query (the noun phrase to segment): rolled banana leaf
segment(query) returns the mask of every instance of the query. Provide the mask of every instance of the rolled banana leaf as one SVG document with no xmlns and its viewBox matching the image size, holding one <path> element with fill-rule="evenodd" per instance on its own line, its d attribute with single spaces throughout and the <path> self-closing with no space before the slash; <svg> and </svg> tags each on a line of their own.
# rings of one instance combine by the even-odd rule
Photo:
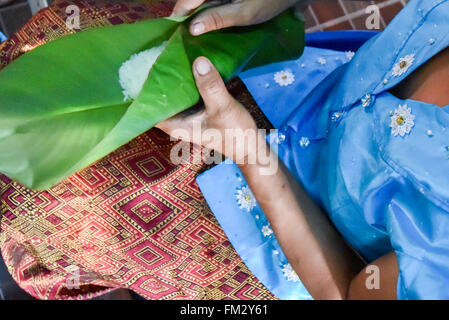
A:
<svg viewBox="0 0 449 320">
<path fill-rule="evenodd" d="M 39 190 L 47 189 L 72 174 L 97 161 L 151 128 L 156 124 L 196 104 L 200 99 L 191 70 L 192 61 L 200 55 L 209 57 L 226 81 L 246 68 L 299 57 L 302 53 L 304 42 L 304 24 L 297 18 L 292 10 L 288 10 L 269 22 L 251 27 L 235 28 L 213 32 L 197 37 L 191 36 L 187 29 L 191 18 L 177 20 L 168 18 L 149 20 L 136 23 L 98 28 L 76 33 L 48 43 L 25 54 L 0 71 L 0 172 L 28 187 Z M 133 101 L 125 101 L 119 81 L 119 67 L 134 54 L 159 45 L 167 40 L 166 47 L 153 66 L 140 94 Z"/>
</svg>

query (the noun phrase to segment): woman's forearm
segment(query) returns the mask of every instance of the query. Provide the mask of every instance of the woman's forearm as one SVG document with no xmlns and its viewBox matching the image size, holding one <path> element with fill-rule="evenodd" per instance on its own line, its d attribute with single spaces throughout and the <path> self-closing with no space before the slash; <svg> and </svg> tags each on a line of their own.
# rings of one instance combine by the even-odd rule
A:
<svg viewBox="0 0 449 320">
<path fill-rule="evenodd" d="M 331 225 L 326 216 L 313 202 L 302 187 L 294 180 L 288 170 L 280 162 L 278 169 L 271 175 L 261 175 L 273 170 L 269 162 L 266 169 L 262 164 L 266 159 L 262 153 L 259 161 L 243 161 L 240 167 L 268 218 L 277 237 L 287 257 L 313 297 L 325 299 L 358 298 L 370 296 L 373 292 L 366 284 L 367 270 L 362 270 L 364 264 Z M 185 117 L 174 117 L 158 124 L 158 128 L 179 138 L 178 129 L 187 132 L 187 140 L 215 150 L 238 163 L 254 154 L 248 150 L 257 150 L 257 146 L 266 147 L 264 135 L 257 136 L 257 126 L 250 113 L 227 92 L 225 85 L 218 72 L 207 58 L 201 57 L 195 60 L 193 70 L 197 86 L 205 104 L 205 110 Z M 398 264 L 393 253 L 382 259 L 378 259 L 376 263 L 381 271 L 380 280 L 382 290 L 376 292 L 376 296 L 384 298 L 394 297 L 396 290 L 393 279 L 397 279 Z M 227 130 L 236 133 L 253 132 L 248 137 L 255 137 L 254 141 L 241 136 L 226 143 L 227 139 L 210 139 L 206 141 L 200 138 L 207 130 L 195 135 L 194 129 L 198 123 L 200 128 L 212 129 L 223 138 L 227 136 Z M 276 155 L 270 150 L 271 163 L 278 160 Z"/>
<path fill-rule="evenodd" d="M 332 225 L 325 214 L 311 199 L 300 184 L 296 181 L 280 160 L 279 167 L 274 175 L 261 175 L 262 164 L 246 164 L 239 166 L 260 205 L 266 215 L 279 242 L 291 265 L 313 297 L 317 299 L 346 299 L 352 279 L 364 268 L 364 263 L 345 242 Z M 271 152 L 271 161 L 278 161 L 277 155 Z"/>
</svg>

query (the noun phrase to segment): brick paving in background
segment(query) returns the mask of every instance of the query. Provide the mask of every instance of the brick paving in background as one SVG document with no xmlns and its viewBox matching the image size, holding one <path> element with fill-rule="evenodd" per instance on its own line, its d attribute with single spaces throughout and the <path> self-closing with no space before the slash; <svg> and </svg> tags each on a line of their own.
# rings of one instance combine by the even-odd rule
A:
<svg viewBox="0 0 449 320">
<path fill-rule="evenodd" d="M 380 30 L 383 30 L 395 16 L 406 4 L 408 0 L 395 0 L 365 1 L 341 0 L 336 1 L 326 0 L 316 0 L 310 5 L 304 13 L 306 21 L 306 32 L 344 30 L 366 30 L 366 21 L 370 14 L 365 11 L 369 5 L 377 5 L 380 10 Z"/>
</svg>

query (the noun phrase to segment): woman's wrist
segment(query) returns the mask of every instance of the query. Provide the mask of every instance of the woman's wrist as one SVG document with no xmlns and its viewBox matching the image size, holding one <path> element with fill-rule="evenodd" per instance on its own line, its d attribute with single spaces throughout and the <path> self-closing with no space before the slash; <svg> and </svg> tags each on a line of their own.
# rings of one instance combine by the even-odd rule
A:
<svg viewBox="0 0 449 320">
<path fill-rule="evenodd" d="M 255 174 L 259 176 L 272 176 L 278 173 L 279 169 L 279 159 L 277 155 L 272 151 L 269 145 L 266 141 L 264 132 L 258 130 L 257 135 L 257 139 L 250 148 L 251 152 L 248 152 L 244 158 L 239 161 L 234 160 L 246 177 L 246 174 L 253 175 Z"/>
</svg>

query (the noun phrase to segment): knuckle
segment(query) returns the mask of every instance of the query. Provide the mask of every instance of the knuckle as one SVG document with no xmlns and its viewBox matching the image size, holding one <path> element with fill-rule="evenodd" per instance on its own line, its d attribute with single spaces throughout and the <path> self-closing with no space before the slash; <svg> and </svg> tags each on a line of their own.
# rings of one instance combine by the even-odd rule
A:
<svg viewBox="0 0 449 320">
<path fill-rule="evenodd" d="M 220 95 L 223 91 L 223 87 L 221 79 L 211 79 L 206 83 L 205 90 L 206 90 L 208 95 L 212 96 L 216 96 Z"/>
<path fill-rule="evenodd" d="M 208 19 L 209 25 L 211 28 L 212 29 L 221 29 L 225 27 L 224 19 L 223 18 L 220 13 L 219 13 L 215 11 L 210 11 Z"/>
</svg>

